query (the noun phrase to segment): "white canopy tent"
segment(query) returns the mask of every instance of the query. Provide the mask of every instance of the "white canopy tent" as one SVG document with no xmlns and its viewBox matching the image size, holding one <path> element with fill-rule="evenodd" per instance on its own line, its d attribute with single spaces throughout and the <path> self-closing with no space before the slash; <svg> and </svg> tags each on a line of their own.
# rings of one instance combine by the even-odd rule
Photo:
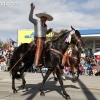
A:
<svg viewBox="0 0 100 100">
<path fill-rule="evenodd" d="M 100 51 L 93 54 L 96 56 L 97 55 L 100 55 Z"/>
</svg>

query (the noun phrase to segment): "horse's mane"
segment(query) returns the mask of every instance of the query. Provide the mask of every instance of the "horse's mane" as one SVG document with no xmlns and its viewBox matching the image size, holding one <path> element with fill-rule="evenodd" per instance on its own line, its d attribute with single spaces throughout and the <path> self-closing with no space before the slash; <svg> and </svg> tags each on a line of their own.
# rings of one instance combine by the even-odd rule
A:
<svg viewBox="0 0 100 100">
<path fill-rule="evenodd" d="M 64 33 L 63 33 L 58 37 L 62 38 L 65 34 L 69 34 L 69 31 L 68 31 Z"/>
<path fill-rule="evenodd" d="M 55 39 L 51 41 L 54 42 L 58 41 L 60 38 L 64 37 L 65 34 L 69 34 L 69 31 L 62 33 Z"/>
<path fill-rule="evenodd" d="M 54 40 L 51 41 L 54 42 L 58 41 L 58 39 L 64 37 L 65 33 L 66 35 L 70 33 L 70 31 L 66 31 L 68 32 L 65 32 L 59 35 L 59 37 Z M 79 31 L 77 30 L 75 30 L 75 33 L 79 36 L 77 37 L 81 38 L 81 35 Z"/>
<path fill-rule="evenodd" d="M 75 32 L 79 37 L 80 38 L 81 38 L 81 34 L 80 33 L 78 30 L 75 30 Z"/>
</svg>

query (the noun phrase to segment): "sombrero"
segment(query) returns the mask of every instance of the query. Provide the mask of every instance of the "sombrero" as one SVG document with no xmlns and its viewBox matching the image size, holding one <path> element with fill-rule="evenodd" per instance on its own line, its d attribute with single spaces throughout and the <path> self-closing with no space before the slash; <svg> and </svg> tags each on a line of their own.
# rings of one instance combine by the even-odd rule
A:
<svg viewBox="0 0 100 100">
<path fill-rule="evenodd" d="M 53 19 L 54 18 L 50 15 L 44 12 L 42 13 L 34 14 L 39 18 L 43 16 L 47 17 L 48 22 L 49 21 L 52 21 Z"/>
</svg>

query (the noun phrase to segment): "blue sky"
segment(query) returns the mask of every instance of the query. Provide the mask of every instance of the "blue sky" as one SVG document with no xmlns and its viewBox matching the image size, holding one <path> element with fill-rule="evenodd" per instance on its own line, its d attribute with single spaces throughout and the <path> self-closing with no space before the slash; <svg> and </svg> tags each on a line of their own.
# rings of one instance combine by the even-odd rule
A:
<svg viewBox="0 0 100 100">
<path fill-rule="evenodd" d="M 30 3 L 33 2 L 35 6 L 34 14 L 34 18 L 36 18 L 35 14 L 38 13 L 42 12 L 46 12 L 50 14 L 54 17 L 54 20 L 51 22 L 47 22 L 48 28 L 53 28 L 54 31 L 63 29 L 67 29 L 71 30 L 70 29 L 71 24 L 75 29 L 79 30 L 90 29 L 100 29 L 100 0 L 17 0 L 13 0 L 12 5 L 10 5 L 11 2 L 7 0 L 0 0 L 0 38 L 2 41 L 6 41 L 8 39 L 6 38 L 11 38 L 15 40 L 17 40 L 17 35 L 18 29 L 32 29 L 34 28 L 33 24 L 29 22 L 28 18 L 30 10 Z M 17 5 L 15 5 L 13 4 L 17 2 Z M 4 5 L 5 4 L 7 5 Z"/>
</svg>

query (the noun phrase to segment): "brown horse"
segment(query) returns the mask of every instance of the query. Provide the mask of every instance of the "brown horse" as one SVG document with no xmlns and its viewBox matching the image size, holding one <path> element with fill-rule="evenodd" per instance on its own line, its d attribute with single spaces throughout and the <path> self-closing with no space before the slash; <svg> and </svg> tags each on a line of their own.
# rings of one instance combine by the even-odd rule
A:
<svg viewBox="0 0 100 100">
<path fill-rule="evenodd" d="M 71 75 L 72 73 L 72 82 L 76 82 L 79 76 L 79 70 L 80 56 L 80 52 L 75 45 L 71 44 L 70 44 L 64 55 L 63 59 L 62 60 L 62 66 L 68 67 L 67 66 L 71 68 L 71 73 L 72 71 Z M 53 73 L 54 79 L 57 80 L 56 76 L 55 73 L 56 75 L 56 70 L 54 70 Z M 62 75 L 64 74 L 63 69 L 61 69 L 60 72 Z M 64 80 L 67 78 L 63 77 Z"/>
</svg>

